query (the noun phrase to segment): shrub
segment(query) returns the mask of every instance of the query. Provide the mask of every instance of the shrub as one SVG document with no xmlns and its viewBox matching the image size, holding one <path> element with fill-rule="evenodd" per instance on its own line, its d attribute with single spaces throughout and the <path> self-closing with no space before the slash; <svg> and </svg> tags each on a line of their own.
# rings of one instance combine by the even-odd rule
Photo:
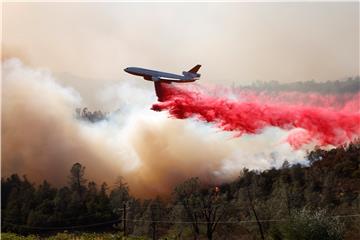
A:
<svg viewBox="0 0 360 240">
<path fill-rule="evenodd" d="M 295 240 L 342 240 L 344 235 L 344 224 L 340 222 L 338 218 L 333 217 L 329 216 L 325 210 L 316 211 L 312 211 L 304 209 L 294 213 L 289 221 L 283 223 L 279 225 L 274 229 L 270 232 L 272 239 Z"/>
</svg>

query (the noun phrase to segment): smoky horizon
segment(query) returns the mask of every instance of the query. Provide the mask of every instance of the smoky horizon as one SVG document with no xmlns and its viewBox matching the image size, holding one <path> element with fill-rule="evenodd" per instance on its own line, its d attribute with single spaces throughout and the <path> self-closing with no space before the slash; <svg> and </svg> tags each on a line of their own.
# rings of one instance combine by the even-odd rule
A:
<svg viewBox="0 0 360 240">
<path fill-rule="evenodd" d="M 238 2 L 238 3 L 54 3 L 3 3 L 3 24 L 2 59 L 16 57 L 32 67 L 48 69 L 57 74 L 65 73 L 79 77 L 80 85 L 90 84 L 94 86 L 112 80 L 122 81 L 130 78 L 122 70 L 130 65 L 176 73 L 180 73 L 198 63 L 203 65 L 202 78 L 212 84 L 230 84 L 235 83 L 245 85 L 260 81 L 292 82 L 313 80 L 318 81 L 336 80 L 359 75 L 359 2 L 319 2 L 313 3 L 267 2 L 259 3 Z M 91 79 L 88 83 L 81 79 Z"/>
</svg>

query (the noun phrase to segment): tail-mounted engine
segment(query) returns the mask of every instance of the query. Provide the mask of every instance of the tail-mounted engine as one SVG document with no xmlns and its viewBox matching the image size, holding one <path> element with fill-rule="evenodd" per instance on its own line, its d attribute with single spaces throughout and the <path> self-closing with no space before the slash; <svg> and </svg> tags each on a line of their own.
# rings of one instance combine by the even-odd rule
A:
<svg viewBox="0 0 360 240">
<path fill-rule="evenodd" d="M 189 72 L 185 71 L 182 72 L 182 73 L 185 77 L 192 78 L 197 78 L 201 76 L 200 74 L 196 73 Z"/>
</svg>

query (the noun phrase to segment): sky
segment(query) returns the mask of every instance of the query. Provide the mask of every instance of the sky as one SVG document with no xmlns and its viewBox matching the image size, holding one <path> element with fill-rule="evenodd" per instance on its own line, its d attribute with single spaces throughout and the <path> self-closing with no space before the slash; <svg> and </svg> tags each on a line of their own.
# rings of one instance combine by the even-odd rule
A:
<svg viewBox="0 0 360 240">
<path fill-rule="evenodd" d="M 2 22 L 2 59 L 18 57 L 28 66 L 46 69 L 58 74 L 65 74 L 78 77 L 89 85 L 108 80 L 120 81 L 134 77 L 126 74 L 123 69 L 130 66 L 136 66 L 178 73 L 189 69 L 198 63 L 203 65 L 201 81 L 213 84 L 250 84 L 256 81 L 267 81 L 274 80 L 282 82 L 304 81 L 313 79 L 317 81 L 334 80 L 359 75 L 359 2 L 332 2 L 302 3 L 270 2 L 260 3 L 238 2 L 240 3 L 4 3 Z"/>
<path fill-rule="evenodd" d="M 202 64 L 200 84 L 182 84 L 190 90 L 232 89 L 225 86 L 238 85 L 247 85 L 255 82 L 276 80 L 282 82 L 304 81 L 313 79 L 317 81 L 334 80 L 359 75 L 359 3 L 241 3 L 3 3 L 2 21 L 2 54 L 1 145 L 2 175 L 7 176 L 12 173 L 25 174 L 36 183 L 46 179 L 55 184 L 65 184 L 67 180 L 66 173 L 76 161 L 86 166 L 87 177 L 98 182 L 113 182 L 117 176 L 123 176 L 130 185 L 131 190 L 139 196 L 150 196 L 158 194 L 169 194 L 173 186 L 189 177 L 198 176 L 210 183 L 235 179 L 243 168 L 263 170 L 281 166 L 285 160 L 291 163 L 306 163 L 306 152 L 314 148 L 316 141 L 294 150 L 286 139 L 299 133 L 299 129 L 282 129 L 270 126 L 256 134 L 246 134 L 234 137 L 234 133 L 222 131 L 213 124 L 192 119 L 181 120 L 169 117 L 169 113 L 152 111 L 151 107 L 156 101 L 152 83 L 124 72 L 125 67 L 136 66 L 178 73 L 191 68 L 197 64 Z M 107 120 L 93 123 L 76 118 L 75 109 L 85 107 L 91 111 L 98 110 L 109 112 Z M 233 96 L 231 91 L 223 91 L 229 99 Z"/>
</svg>

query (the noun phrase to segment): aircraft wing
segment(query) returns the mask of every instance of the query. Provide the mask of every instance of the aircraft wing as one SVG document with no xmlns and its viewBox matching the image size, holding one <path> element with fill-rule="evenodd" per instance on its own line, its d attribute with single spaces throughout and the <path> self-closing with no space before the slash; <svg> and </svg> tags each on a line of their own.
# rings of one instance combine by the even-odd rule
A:
<svg viewBox="0 0 360 240">
<path fill-rule="evenodd" d="M 174 79 L 164 78 L 160 78 L 160 81 L 168 82 L 171 83 L 171 82 L 176 83 L 193 82 L 197 80 L 198 79 L 183 79 L 185 80 L 179 79 Z"/>
</svg>

